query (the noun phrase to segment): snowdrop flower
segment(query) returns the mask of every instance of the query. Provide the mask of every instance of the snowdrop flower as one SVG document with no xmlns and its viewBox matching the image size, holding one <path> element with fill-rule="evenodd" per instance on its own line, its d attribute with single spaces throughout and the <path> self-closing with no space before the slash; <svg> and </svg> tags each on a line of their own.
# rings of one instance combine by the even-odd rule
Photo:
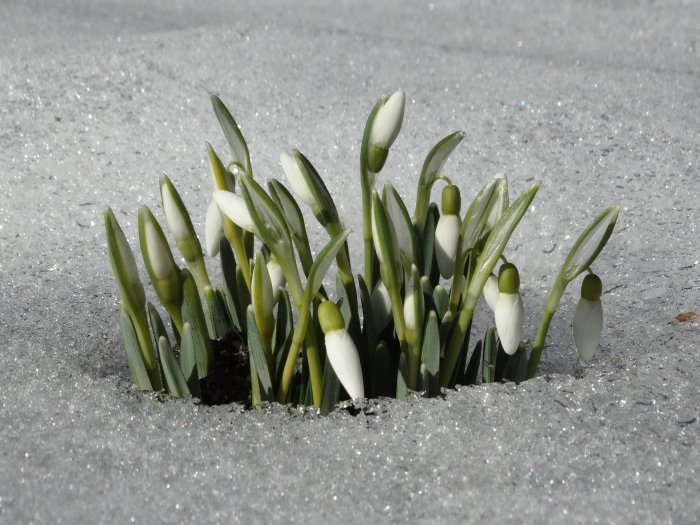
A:
<svg viewBox="0 0 700 525">
<path fill-rule="evenodd" d="M 581 360 L 588 363 L 593 357 L 599 344 L 603 327 L 603 315 L 601 298 L 602 290 L 602 282 L 596 274 L 589 274 L 583 279 L 581 290 L 581 297 L 576 308 L 573 323 L 573 331 L 575 343 Z"/>
<path fill-rule="evenodd" d="M 145 303 L 145 292 L 139 277 L 135 258 L 126 238 L 111 209 L 107 208 L 105 212 L 105 226 L 111 265 L 123 300 L 128 303 L 131 308 L 141 306 Z"/>
<path fill-rule="evenodd" d="M 327 356 L 339 380 L 352 399 L 364 398 L 363 376 L 358 352 L 354 342 L 346 329 L 343 317 L 336 305 L 330 301 L 324 301 L 318 307 L 318 317 L 321 328 L 325 336 L 325 343 Z"/>
<path fill-rule="evenodd" d="M 210 257 L 215 257 L 218 255 L 220 247 L 220 241 L 223 234 L 223 223 L 220 211 L 216 203 L 213 199 L 207 210 L 205 225 L 205 242 L 207 253 Z"/>
<path fill-rule="evenodd" d="M 224 190 L 215 190 L 213 194 L 214 201 L 218 204 L 219 210 L 231 220 L 234 224 L 243 229 L 253 233 L 255 229 L 253 221 L 244 199 L 240 195 Z"/>
<path fill-rule="evenodd" d="M 446 279 L 452 277 L 454 273 L 456 252 L 460 229 L 462 224 L 459 214 L 461 205 L 461 199 L 459 190 L 457 186 L 450 184 L 443 189 L 442 196 L 442 213 L 438 221 L 435 232 L 435 252 L 439 270 L 442 277 Z"/>
<path fill-rule="evenodd" d="M 313 209 L 318 207 L 315 197 L 310 188 L 303 174 L 297 161 L 294 156 L 287 153 L 281 153 L 280 159 L 284 173 L 295 194 L 306 204 Z"/>
<path fill-rule="evenodd" d="M 377 333 L 382 331 L 388 324 L 392 317 L 392 305 L 390 296 L 387 288 L 383 281 L 379 280 L 371 294 L 370 298 L 372 307 L 373 318 L 375 330 Z"/>
<path fill-rule="evenodd" d="M 512 263 L 505 263 L 500 268 L 498 281 L 499 293 L 495 308 L 495 321 L 500 340 L 504 350 L 509 355 L 513 355 L 517 350 L 523 335 L 523 322 L 524 310 L 521 296 L 519 292 L 520 281 L 517 269 Z"/>
<path fill-rule="evenodd" d="M 181 293 L 180 270 L 176 264 L 162 229 L 147 206 L 142 206 L 138 213 L 138 225 L 140 244 L 144 262 L 155 291 L 162 303 L 168 307 L 180 308 Z"/>
<path fill-rule="evenodd" d="M 405 96 L 403 90 L 399 90 L 392 94 L 380 109 L 379 108 L 375 116 L 370 130 L 368 158 L 369 170 L 374 173 L 378 173 L 382 168 L 388 155 L 388 151 L 395 140 L 401 128 L 403 120 L 405 104 Z"/>
<path fill-rule="evenodd" d="M 287 283 L 280 265 L 275 258 L 271 255 L 270 259 L 267 263 L 267 268 L 270 278 L 273 296 L 273 303 L 276 304 L 279 298 L 280 290 Z"/>
<path fill-rule="evenodd" d="M 496 305 L 498 299 L 499 291 L 498 282 L 498 278 L 492 273 L 487 279 L 483 289 L 483 295 L 486 302 L 489 307 L 492 311 L 495 311 Z"/>
<path fill-rule="evenodd" d="M 197 237 L 194 231 L 190 217 L 176 189 L 168 177 L 164 175 L 160 179 L 160 187 L 163 206 L 164 211 L 169 228 L 183 257 L 189 262 L 191 262 L 201 258 L 201 246 Z"/>
</svg>

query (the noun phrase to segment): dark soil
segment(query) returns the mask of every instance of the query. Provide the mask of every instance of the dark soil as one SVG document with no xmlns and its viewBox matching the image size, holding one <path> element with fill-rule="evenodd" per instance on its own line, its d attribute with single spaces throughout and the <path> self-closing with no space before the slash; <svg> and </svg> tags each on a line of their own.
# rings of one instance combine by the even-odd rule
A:
<svg viewBox="0 0 700 525">
<path fill-rule="evenodd" d="M 240 334 L 233 334 L 224 339 L 212 342 L 214 353 L 214 364 L 210 373 L 207 377 L 201 380 L 202 402 L 207 405 L 217 405 L 235 403 L 241 404 L 247 409 L 252 408 L 249 354 Z"/>
</svg>

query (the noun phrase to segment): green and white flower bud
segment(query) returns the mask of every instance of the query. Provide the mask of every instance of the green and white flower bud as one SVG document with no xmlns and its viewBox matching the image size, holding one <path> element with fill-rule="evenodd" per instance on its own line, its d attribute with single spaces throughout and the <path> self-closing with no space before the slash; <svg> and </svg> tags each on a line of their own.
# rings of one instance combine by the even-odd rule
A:
<svg viewBox="0 0 700 525">
<path fill-rule="evenodd" d="M 252 233 L 256 233 L 253 221 L 244 199 L 240 195 L 224 190 L 215 190 L 213 194 L 214 200 L 217 204 L 221 213 L 228 217 L 232 222 L 241 228 Z"/>
<path fill-rule="evenodd" d="M 287 153 L 281 153 L 280 158 L 281 164 L 287 179 L 295 194 L 314 211 L 318 206 L 315 197 L 308 184 L 295 157 Z"/>
<path fill-rule="evenodd" d="M 387 288 L 383 281 L 379 280 L 371 294 L 370 301 L 371 299 L 374 326 L 377 333 L 378 332 L 382 331 L 388 324 L 392 317 L 392 305 L 390 296 Z"/>
<path fill-rule="evenodd" d="M 442 213 L 437 223 L 435 234 L 435 252 L 439 270 L 443 278 L 449 278 L 453 276 L 454 270 L 457 246 L 462 222 L 459 216 L 461 201 L 460 193 L 458 187 L 450 184 L 443 189 L 442 196 Z"/>
<path fill-rule="evenodd" d="M 520 282 L 517 269 L 511 262 L 501 265 L 498 282 L 499 293 L 494 312 L 496 326 L 503 349 L 507 354 L 512 355 L 516 352 L 523 336 L 523 325 L 524 309 L 522 299 L 519 292 Z"/>
<path fill-rule="evenodd" d="M 398 90 L 393 94 L 377 112 L 374 119 L 370 130 L 368 156 L 368 165 L 370 172 L 377 173 L 382 169 L 388 155 L 388 151 L 395 140 L 401 128 L 403 120 L 405 104 L 405 96 L 403 90 Z"/>
<path fill-rule="evenodd" d="M 165 216 L 170 230 L 182 255 L 189 264 L 202 257 L 201 246 L 195 232 L 189 215 L 180 196 L 172 183 L 168 177 L 164 175 L 160 178 L 161 195 Z"/>
<path fill-rule="evenodd" d="M 494 312 L 498 298 L 499 293 L 498 284 L 498 278 L 492 273 L 487 279 L 483 289 L 483 295 L 486 302 L 489 307 Z"/>
<path fill-rule="evenodd" d="M 325 336 L 325 343 L 327 356 L 339 380 L 352 399 L 364 398 L 363 376 L 358 352 L 356 346 L 346 328 L 342 315 L 336 305 L 330 301 L 324 301 L 318 307 L 318 317 L 321 328 Z"/>
<path fill-rule="evenodd" d="M 122 298 L 131 308 L 143 306 L 145 302 L 145 292 L 139 277 L 136 262 L 132 251 L 126 238 L 111 209 L 107 208 L 105 212 L 105 227 L 111 266 Z"/>
<path fill-rule="evenodd" d="M 280 265 L 272 255 L 270 259 L 267 263 L 267 269 L 270 277 L 273 296 L 273 303 L 276 304 L 279 298 L 280 290 L 285 286 L 286 282 L 284 274 Z"/>
<path fill-rule="evenodd" d="M 150 210 L 147 206 L 143 206 L 139 209 L 138 218 L 138 224 L 140 244 L 145 265 L 157 296 L 164 305 L 170 308 L 179 308 L 182 295 L 180 279 L 180 269 L 176 264 L 162 229 Z"/>
<path fill-rule="evenodd" d="M 205 242 L 207 253 L 209 257 L 216 257 L 219 253 L 221 237 L 223 236 L 223 223 L 220 210 L 216 202 L 212 200 L 207 211 L 205 223 Z"/>
<path fill-rule="evenodd" d="M 583 281 L 581 291 L 581 297 L 576 308 L 573 323 L 573 331 L 575 343 L 581 360 L 588 362 L 593 358 L 597 350 L 600 340 L 604 323 L 601 298 L 602 290 L 602 282 L 596 274 L 588 274 Z"/>
</svg>

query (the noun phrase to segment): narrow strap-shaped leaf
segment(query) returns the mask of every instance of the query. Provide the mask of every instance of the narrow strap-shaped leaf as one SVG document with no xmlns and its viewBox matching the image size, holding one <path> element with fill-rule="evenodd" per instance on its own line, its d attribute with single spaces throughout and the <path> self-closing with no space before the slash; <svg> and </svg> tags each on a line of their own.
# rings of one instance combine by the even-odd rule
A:
<svg viewBox="0 0 700 525">
<path fill-rule="evenodd" d="M 160 336 L 158 340 L 158 347 L 161 365 L 165 379 L 165 383 L 168 393 L 175 398 L 180 398 L 190 396 L 190 391 L 181 369 L 172 351 L 172 349 L 166 337 Z"/>
<path fill-rule="evenodd" d="M 336 303 L 343 317 L 346 331 L 350 324 L 352 317 L 352 310 L 350 306 L 350 302 L 347 291 L 343 283 L 339 273 L 336 273 L 336 294 L 338 299 Z"/>
<path fill-rule="evenodd" d="M 417 260 L 418 245 L 418 241 L 411 218 L 403 201 L 395 188 L 389 183 L 384 185 L 383 199 L 387 212 L 395 229 L 399 249 L 413 262 Z"/>
<path fill-rule="evenodd" d="M 249 361 L 251 382 L 251 403 L 254 408 L 259 408 L 262 402 L 261 395 L 261 387 L 260 382 L 254 360 L 250 359 Z"/>
<path fill-rule="evenodd" d="M 274 397 L 273 388 L 270 374 L 262 343 L 258 332 L 252 305 L 249 305 L 247 309 L 248 345 L 250 356 L 250 361 L 255 363 L 256 372 L 260 382 L 260 397 L 262 401 L 273 401 Z"/>
<path fill-rule="evenodd" d="M 268 245 L 280 261 L 286 258 L 293 258 L 291 234 L 283 214 L 275 202 L 256 181 L 249 177 L 242 177 L 241 182 L 241 191 L 255 228 L 256 233 L 264 243 Z"/>
<path fill-rule="evenodd" d="M 282 183 L 275 179 L 271 179 L 268 184 L 271 196 L 277 204 L 288 226 L 301 263 L 305 275 L 308 275 L 313 259 L 303 216 L 300 208 L 293 196 L 289 191 Z"/>
<path fill-rule="evenodd" d="M 364 278 L 358 274 L 358 280 L 360 292 L 360 297 L 363 316 L 363 333 L 364 345 L 359 345 L 358 349 L 363 346 L 367 349 L 369 354 L 373 353 L 377 343 L 377 338 L 376 329 L 374 325 L 374 316 L 371 301 L 371 297 Z M 373 367 L 368 367 L 363 364 L 363 375 L 366 383 L 373 372 Z M 372 391 L 371 387 L 367 388 L 368 384 L 365 384 L 366 392 Z M 361 359 L 364 352 L 361 351 Z"/>
<path fill-rule="evenodd" d="M 194 337 L 191 325 L 188 322 L 184 322 L 181 336 L 180 355 L 180 360 L 179 365 L 190 392 L 193 396 L 201 399 L 201 391 L 197 366 L 197 360 Z"/>
<path fill-rule="evenodd" d="M 421 363 L 425 368 L 428 382 L 420 387 L 425 393 L 425 397 L 436 397 L 440 392 L 439 381 L 440 351 L 440 343 L 437 316 L 435 312 L 431 310 L 428 315 L 425 325 L 422 344 L 421 355 Z"/>
<path fill-rule="evenodd" d="M 461 384 L 466 386 L 476 384 L 481 363 L 482 345 L 481 339 L 476 345 L 469 360 L 469 362 L 462 379 Z"/>
<path fill-rule="evenodd" d="M 119 309 L 119 323 L 121 336 L 125 351 L 132 379 L 137 389 L 144 391 L 152 391 L 153 388 L 144 364 L 137 337 L 132 321 L 124 306 L 120 304 Z"/>
<path fill-rule="evenodd" d="M 331 364 L 329 359 L 326 359 L 324 366 L 322 395 L 320 409 L 322 416 L 330 413 L 338 402 L 341 389 L 341 384 Z"/>
<path fill-rule="evenodd" d="M 440 275 L 435 254 L 435 231 L 440 214 L 436 203 L 431 203 L 428 209 L 427 216 L 422 234 L 420 245 L 422 249 L 422 261 L 423 267 L 421 270 L 424 275 L 428 276 L 433 287 L 439 283 Z"/>
<path fill-rule="evenodd" d="M 438 285 L 434 288 L 432 296 L 433 302 L 437 315 L 438 319 L 443 319 L 448 310 L 449 304 L 449 295 L 443 286 Z"/>
<path fill-rule="evenodd" d="M 200 380 L 209 374 L 210 368 L 213 362 L 213 351 L 209 337 L 205 319 L 197 288 L 193 278 L 187 269 L 181 271 L 181 279 L 183 291 L 183 300 L 182 311 L 183 323 L 186 322 L 190 325 L 192 333 L 193 347 L 197 362 L 197 368 Z"/>
<path fill-rule="evenodd" d="M 468 350 L 470 339 L 472 320 L 470 320 L 467 329 L 455 370 L 449 386 L 453 388 L 457 385 L 463 376 L 466 370 Z"/>
<path fill-rule="evenodd" d="M 239 128 L 236 122 L 226 106 L 217 96 L 213 95 L 211 99 L 214 111 L 222 129 L 225 137 L 235 161 L 242 165 L 245 170 L 248 174 L 252 175 L 249 151 L 247 145 Z"/>
<path fill-rule="evenodd" d="M 343 246 L 351 230 L 346 229 L 332 239 L 321 251 L 316 258 L 309 272 L 307 287 L 305 293 L 309 300 L 318 291 L 327 272 L 330 266 L 335 259 L 337 253 Z"/>
<path fill-rule="evenodd" d="M 215 340 L 221 340 L 230 332 L 231 328 L 227 312 L 225 306 L 216 290 L 209 286 L 205 286 L 203 295 L 206 308 L 204 309 L 205 319 L 208 331 L 209 338 Z"/>
<path fill-rule="evenodd" d="M 282 289 L 278 303 L 275 321 L 275 328 L 273 334 L 273 353 L 275 361 L 275 384 L 280 384 L 283 368 L 287 358 L 288 353 L 290 349 L 293 330 L 293 323 L 291 302 L 287 291 Z"/>
<path fill-rule="evenodd" d="M 157 310 L 153 304 L 149 301 L 147 304 L 147 309 L 151 330 L 154 342 L 154 347 L 158 347 L 160 337 L 165 337 L 167 341 L 168 337 L 167 332 L 163 321 Z"/>
<path fill-rule="evenodd" d="M 490 326 L 486 331 L 483 341 L 484 341 L 483 348 L 483 356 L 482 379 L 483 383 L 493 383 L 495 379 L 496 358 L 498 349 L 494 327 Z"/>
<path fill-rule="evenodd" d="M 500 382 L 505 379 L 504 375 L 506 367 L 507 362 L 510 357 L 503 349 L 502 345 L 499 338 L 497 336 L 497 353 L 496 360 L 495 373 L 494 378 L 495 382 Z"/>
<path fill-rule="evenodd" d="M 503 374 L 503 378 L 508 381 L 516 382 L 520 382 L 519 377 L 523 367 L 522 365 L 523 361 L 527 363 L 527 354 L 524 345 L 521 344 L 516 352 L 512 355 L 508 356 Z"/>
<path fill-rule="evenodd" d="M 312 211 L 320 224 L 326 228 L 329 223 L 338 221 L 338 212 L 334 201 L 324 182 L 310 161 L 300 152 L 296 150 L 291 154 L 300 169 L 300 173 L 303 177 L 319 208 L 312 207 Z"/>
<path fill-rule="evenodd" d="M 399 357 L 399 364 L 397 373 L 396 378 L 396 399 L 402 400 L 405 399 L 408 392 L 408 363 L 405 354 L 401 353 Z"/>
<path fill-rule="evenodd" d="M 224 285 L 223 290 L 226 307 L 233 326 L 236 331 L 245 334 L 244 325 L 244 317 L 239 303 L 236 282 L 236 278 L 237 266 L 233 252 L 229 242 L 223 237 L 220 243 L 220 256 L 222 272 L 224 280 Z"/>
</svg>

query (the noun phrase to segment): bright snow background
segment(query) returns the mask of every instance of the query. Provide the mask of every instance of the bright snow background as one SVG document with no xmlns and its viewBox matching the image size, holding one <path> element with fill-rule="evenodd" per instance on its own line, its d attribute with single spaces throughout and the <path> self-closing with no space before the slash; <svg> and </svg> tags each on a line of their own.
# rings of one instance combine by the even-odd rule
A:
<svg viewBox="0 0 700 525">
<path fill-rule="evenodd" d="M 0 2 L 0 521 L 7 523 L 337 522 L 690 523 L 700 513 L 699 453 L 698 324 L 673 322 L 679 312 L 699 309 L 698 148 L 700 141 L 700 5 L 695 2 L 519 2 L 274 2 L 156 3 L 143 0 L 55 1 Z M 580 285 L 573 284 L 552 324 L 542 377 L 524 384 L 461 389 L 443 400 L 381 401 L 356 418 L 343 411 L 321 419 L 279 409 L 241 414 L 236 407 L 204 408 L 133 393 L 118 337 L 115 288 L 106 255 L 101 211 L 110 204 L 134 244 L 137 205 L 147 202 L 160 217 L 157 177 L 166 171 L 182 193 L 201 232 L 211 186 L 204 146 L 206 140 L 227 154 L 207 96 L 216 92 L 230 106 L 248 141 L 257 178 L 282 177 L 278 152 L 297 147 L 320 169 L 354 233 L 355 271 L 361 270 L 358 149 L 365 118 L 378 96 L 401 86 L 407 92 L 406 122 L 379 182 L 391 180 L 413 206 L 415 182 L 424 156 L 437 139 L 459 128 L 468 135 L 444 171 L 461 185 L 466 203 L 497 170 L 506 172 L 515 195 L 537 180 L 543 187 L 506 252 L 521 268 L 530 337 L 565 252 L 588 221 L 612 202 L 622 208 L 615 234 L 595 267 L 604 281 L 606 326 L 598 360 L 584 368 L 577 362 L 569 326 Z"/>
</svg>

